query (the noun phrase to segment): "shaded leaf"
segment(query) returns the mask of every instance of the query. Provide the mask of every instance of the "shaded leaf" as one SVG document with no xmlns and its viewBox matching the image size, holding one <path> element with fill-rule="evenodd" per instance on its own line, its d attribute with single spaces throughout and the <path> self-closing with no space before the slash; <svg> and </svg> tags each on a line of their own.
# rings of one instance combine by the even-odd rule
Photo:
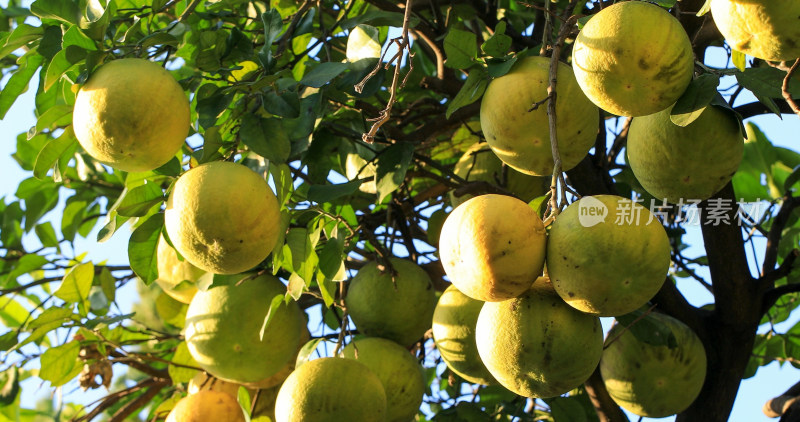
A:
<svg viewBox="0 0 800 422">
<path fill-rule="evenodd" d="M 719 84 L 719 78 L 717 75 L 706 73 L 692 80 L 684 93 L 677 101 L 671 111 L 670 118 L 673 123 L 679 126 L 684 127 L 690 124 L 699 117 L 712 100 L 717 94 L 717 87 Z"/>
<path fill-rule="evenodd" d="M 477 57 L 477 39 L 474 33 L 457 29 L 451 29 L 445 38 L 444 45 L 446 57 L 445 65 L 452 68 L 459 69 L 469 68 Z"/>
<path fill-rule="evenodd" d="M 400 142 L 392 145 L 383 151 L 376 161 L 376 185 L 379 203 L 387 196 L 396 190 L 403 182 L 405 178 L 406 172 L 413 158 L 414 148 L 413 144 L 406 142 Z"/>
<path fill-rule="evenodd" d="M 151 216 L 132 233 L 128 246 L 128 255 L 131 268 L 138 277 L 147 285 L 154 281 L 158 277 L 157 260 L 157 246 L 160 234 L 164 224 L 164 213 L 158 213 Z"/>
<path fill-rule="evenodd" d="M 486 69 L 481 66 L 472 68 L 464 84 L 452 101 L 448 105 L 445 116 L 448 120 L 452 114 L 459 109 L 480 99 L 485 91 L 489 81 Z"/>
</svg>

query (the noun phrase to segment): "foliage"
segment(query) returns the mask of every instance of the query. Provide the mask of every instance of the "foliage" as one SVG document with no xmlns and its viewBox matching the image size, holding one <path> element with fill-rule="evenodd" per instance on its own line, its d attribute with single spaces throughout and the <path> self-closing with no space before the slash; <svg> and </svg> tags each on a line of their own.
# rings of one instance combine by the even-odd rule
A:
<svg viewBox="0 0 800 422">
<path fill-rule="evenodd" d="M 271 256 L 257 268 L 275 273 L 287 282 L 287 293 L 311 315 L 313 338 L 301 357 L 332 352 L 328 339 L 342 338 L 342 281 L 367 262 L 393 255 L 411 258 L 425 267 L 440 292 L 448 285 L 427 232 L 429 219 L 441 221 L 441 209 L 449 210 L 448 192 L 476 194 L 503 191 L 503 186 L 465 180 L 453 174 L 453 165 L 470 145 L 482 138 L 478 122 L 479 101 L 490 80 L 506 73 L 520 56 L 546 54 L 563 24 L 562 11 L 577 4 L 576 16 L 596 12 L 600 1 L 482 1 L 414 1 L 407 23 L 410 45 L 402 35 L 406 3 L 381 0 L 36 0 L 31 3 L 11 0 L 0 11 L 0 57 L 4 79 L 0 100 L 0 119 L 27 88 L 35 91 L 36 126 L 16 136 L 15 160 L 26 173 L 13 196 L 0 199 L 0 318 L 6 330 L 1 334 L 0 420 L 96 420 L 102 416 L 114 421 L 163 417 L 196 371 L 180 332 L 186 307 L 150 289 L 133 315 L 121 313 L 116 292 L 130 282 L 149 284 L 157 277 L 151 265 L 163 224 L 163 205 L 175 179 L 186 169 L 211 160 L 235 160 L 267 175 L 281 204 L 283 234 Z M 721 421 L 728 417 L 739 379 L 757 375 L 758 367 L 776 360 L 800 367 L 798 325 L 782 333 L 773 326 L 790 318 L 798 303 L 800 271 L 795 263 L 800 236 L 800 152 L 773 145 L 759 127 L 747 122 L 741 128 L 747 135 L 744 160 L 730 185 L 702 207 L 727 200 L 729 223 L 719 225 L 703 214 L 704 254 L 689 255 L 699 229 L 680 217 L 687 209 L 670 206 L 663 214 L 673 248 L 670 279 L 679 285 L 698 282 L 715 296 L 713 305 L 699 309 L 687 303 L 674 283 L 667 283 L 652 304 L 688 324 L 702 338 L 709 357 L 709 374 L 734 373 L 734 378 L 709 377 L 700 398 Z M 81 150 L 70 127 L 76 90 L 100 64 L 120 57 L 142 57 L 162 63 L 180 82 L 191 100 L 192 132 L 181 152 L 167 164 L 150 172 L 125 173 L 102 166 Z M 707 46 L 722 46 L 722 38 L 693 14 L 704 2 L 683 0 L 680 20 L 695 45 L 697 79 L 672 112 L 675 123 L 689 124 L 705 106 L 727 107 L 744 119 L 763 113 L 790 113 L 780 89 L 787 70 L 755 59 L 746 68 L 712 66 L 703 62 Z M 595 420 L 597 415 L 583 387 L 555 400 L 527 400 L 498 387 L 470 386 L 445 369 L 428 337 L 416 345 L 429 383 L 419 420 Z M 613 193 L 650 201 L 651 197 L 639 186 L 624 159 L 625 118 L 605 116 L 592 154 L 567 174 L 571 189 L 582 195 Z M 33 409 L 21 406 L 21 396 L 37 389 L 18 388 L 26 380 L 44 381 L 57 392 L 76 382 L 86 390 L 109 385 L 111 392 L 95 403 L 47 402 Z M 99 247 L 113 237 L 127 236 L 129 265 L 94 262 L 74 246 L 77 239 L 89 237 Z M 360 190 L 371 178 L 345 179 L 346 154 L 357 154 L 376 168 L 376 194 Z M 762 211 L 754 217 L 736 213 L 736 202 L 758 202 Z M 348 45 L 348 35 L 359 28 L 363 45 Z M 690 407 L 682 420 L 709 420 Z M 759 102 L 739 104 L 735 100 L 749 91 Z M 376 39 L 383 47 L 381 63 L 372 44 Z M 788 93 L 800 96 L 800 86 L 792 81 Z M 742 55 L 726 50 L 739 65 Z M 206 285 L 227 281 L 213 276 Z M 574 40 L 578 25 L 565 35 Z M 560 57 L 570 57 L 567 42 Z M 585 389 L 601 388 L 589 380 Z"/>
</svg>

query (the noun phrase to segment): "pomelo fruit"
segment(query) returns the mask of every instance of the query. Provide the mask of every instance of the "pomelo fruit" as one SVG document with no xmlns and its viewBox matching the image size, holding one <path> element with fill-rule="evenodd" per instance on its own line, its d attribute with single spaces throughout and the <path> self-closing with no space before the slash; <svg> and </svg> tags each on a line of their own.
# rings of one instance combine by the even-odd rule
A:
<svg viewBox="0 0 800 422">
<path fill-rule="evenodd" d="M 616 3 L 603 9 L 592 17 L 581 30 L 576 38 L 572 52 L 572 63 L 576 79 L 586 96 L 599 107 L 611 113 L 623 116 L 644 116 L 663 110 L 676 102 L 691 82 L 694 66 L 694 58 L 690 40 L 679 21 L 664 9 L 650 3 L 639 1 L 628 1 Z"/>
<path fill-rule="evenodd" d="M 665 282 L 670 263 L 670 244 L 665 230 L 660 221 L 644 207 L 628 199 L 613 195 L 586 196 L 567 207 L 555 220 L 550 230 L 547 248 L 547 269 L 555 290 L 567 303 L 580 311 L 600 316 L 616 316 L 634 311 L 651 299 Z"/>
<path fill-rule="evenodd" d="M 473 299 L 460 292 L 454 285 L 450 285 L 441 295 L 434 312 L 432 330 L 434 341 L 442 359 L 450 370 L 469 382 L 483 385 L 498 384 L 486 368 L 480 358 L 475 337 L 475 329 L 480 311 L 484 302 Z"/>
<path fill-rule="evenodd" d="M 326 357 L 310 361 L 297 368 L 282 385 L 277 396 L 275 411 L 276 422 L 339 422 L 348 421 L 371 422 L 382 422 L 386 421 L 387 398 L 380 380 L 367 366 L 353 359 Z"/>
<path fill-rule="evenodd" d="M 301 330 L 300 340 L 297 348 L 295 352 L 279 371 L 265 379 L 254 382 L 244 383 L 245 386 L 249 388 L 266 389 L 272 388 L 280 385 L 291 373 L 295 368 L 297 357 L 302 348 L 310 339 L 310 334 L 304 312 L 300 312 L 303 319 L 300 330 Z"/>
<path fill-rule="evenodd" d="M 657 199 L 677 203 L 681 200 L 704 200 L 710 198 L 729 182 L 737 170 L 743 156 L 744 144 L 738 123 L 733 116 L 715 106 L 708 106 L 695 121 L 684 127 L 676 125 L 670 120 L 671 107 L 655 114 L 634 118 L 629 129 L 627 144 L 628 161 L 637 179 L 646 190 Z"/>
<path fill-rule="evenodd" d="M 444 223 L 440 237 L 439 251 L 443 267 L 450 280 L 461 292 L 474 299 L 484 301 L 502 301 L 518 296 L 526 291 L 542 272 L 545 259 L 546 234 L 542 221 L 535 211 L 524 202 L 509 196 L 489 194 L 475 197 L 465 202 L 451 212 Z"/>
<path fill-rule="evenodd" d="M 731 48 L 760 59 L 772 61 L 789 61 L 800 57 L 800 3 L 794 0 L 711 0 L 711 11 L 715 24 Z"/>
<path fill-rule="evenodd" d="M 549 57 L 525 57 L 516 63 L 510 72 L 490 82 L 483 96 L 480 111 L 481 128 L 491 148 L 500 160 L 522 173 L 539 176 L 552 176 L 554 163 L 552 157 L 546 102 L 531 110 L 535 104 L 548 97 L 547 88 L 549 84 Z M 563 171 L 571 169 L 583 159 L 594 144 L 599 122 L 599 111 L 583 94 L 575 79 L 572 69 L 567 64 L 559 63 L 557 74 L 557 96 L 556 107 L 558 144 Z"/>
<path fill-rule="evenodd" d="M 221 391 L 205 390 L 185 397 L 178 401 L 166 418 L 166 422 L 205 422 L 210 421 L 245 422 L 244 414 L 236 398 L 229 394 Z"/>
<path fill-rule="evenodd" d="M 197 267 L 216 274 L 237 274 L 250 269 L 265 259 L 274 248 L 280 227 L 280 209 L 274 194 L 264 178 L 243 165 L 230 162 L 215 161 L 200 165 L 184 173 L 176 182 L 166 204 L 165 217 L 165 227 L 173 245 L 184 258 Z"/>
<path fill-rule="evenodd" d="M 187 392 L 191 395 L 208 390 L 224 392 L 237 399 L 238 397 L 239 388 L 244 386 L 242 384 L 229 382 L 211 377 L 204 372 L 200 372 L 188 383 Z M 277 395 L 278 386 L 262 389 L 250 388 L 245 386 L 251 399 L 256 401 L 253 411 L 253 417 L 260 416 L 268 416 L 274 420 L 274 411 L 275 399 Z"/>
<path fill-rule="evenodd" d="M 481 181 L 500 186 L 505 188 L 525 202 L 529 202 L 533 199 L 546 193 L 549 189 L 550 177 L 543 177 L 531 176 L 517 171 L 511 168 L 503 169 L 503 162 L 496 156 L 487 143 L 476 143 L 468 149 L 455 165 L 454 174 L 468 181 Z M 474 196 L 468 194 L 456 197 L 452 190 L 449 194 L 451 205 L 456 207 Z"/>
<path fill-rule="evenodd" d="M 576 310 L 565 303 L 555 292 L 546 278 L 540 277 L 531 288 L 519 297 L 501 302 L 486 302 L 481 309 L 476 326 L 476 342 L 481 359 L 490 372 L 501 385 L 522 396 L 534 398 L 547 398 L 561 395 L 579 386 L 593 373 L 601 357 L 603 344 L 603 333 L 599 318 Z"/>
<path fill-rule="evenodd" d="M 168 71 L 158 64 L 144 59 L 128 58 L 107 62 L 94 72 L 77 94 L 73 114 L 73 129 L 79 142 L 90 156 L 118 170 L 133 172 L 153 170 L 168 162 L 180 149 L 188 134 L 190 126 L 190 109 L 188 99 L 183 89 Z"/>
<path fill-rule="evenodd" d="M 404 347 L 390 340 L 376 337 L 359 338 L 346 346 L 343 351 L 344 357 L 357 360 L 367 366 L 381 380 L 387 399 L 387 405 L 386 422 L 407 422 L 413 420 L 417 414 L 427 387 L 420 364 L 414 356 Z"/>
<path fill-rule="evenodd" d="M 301 334 L 301 326 L 304 321 L 296 302 L 283 303 L 272 311 L 273 315 L 261 339 L 260 334 L 273 297 L 286 294 L 286 286 L 273 276 L 265 274 L 252 279 L 243 280 L 237 285 L 226 285 L 213 287 L 205 291 L 198 291 L 190 304 L 186 315 L 185 336 L 189 351 L 200 366 L 209 373 L 222 380 L 240 383 L 258 382 L 277 373 L 297 350 Z"/>
<path fill-rule="evenodd" d="M 207 273 L 196 267 L 186 260 L 181 260 L 176 252 L 167 242 L 162 235 L 159 239 L 157 250 L 157 266 L 159 276 L 155 281 L 162 289 L 166 294 L 178 301 L 186 304 L 190 303 L 194 295 L 197 291 L 196 283 L 200 277 Z"/>
<path fill-rule="evenodd" d="M 362 267 L 350 282 L 345 300 L 348 313 L 359 331 L 365 335 L 390 339 L 404 346 L 410 346 L 420 339 L 431 326 L 431 319 L 436 303 L 435 291 L 429 276 L 423 269 L 413 262 L 406 259 L 390 258 L 390 262 L 396 273 L 394 281 L 391 272 L 383 272 L 376 262 L 371 262 Z"/>
<path fill-rule="evenodd" d="M 689 327 L 676 319 L 663 314 L 654 312 L 643 317 L 652 323 L 668 327 L 675 337 L 676 346 L 670 349 L 667 345 L 655 345 L 639 340 L 633 332 L 618 324 L 609 331 L 606 342 L 607 346 L 603 353 L 600 364 L 601 375 L 609 394 L 616 403 L 625 409 L 637 415 L 655 418 L 660 418 L 682 412 L 696 399 L 702 388 L 706 374 L 707 364 L 705 350 L 699 338 Z"/>
</svg>

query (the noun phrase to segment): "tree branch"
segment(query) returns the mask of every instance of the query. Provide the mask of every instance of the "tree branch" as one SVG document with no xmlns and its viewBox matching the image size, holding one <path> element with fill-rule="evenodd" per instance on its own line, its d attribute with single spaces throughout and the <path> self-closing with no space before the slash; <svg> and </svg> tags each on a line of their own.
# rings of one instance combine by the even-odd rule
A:
<svg viewBox="0 0 800 422">
<path fill-rule="evenodd" d="M 599 366 L 598 366 L 588 380 L 584 384 L 588 395 L 595 409 L 600 422 L 628 422 L 629 420 L 622 410 L 613 400 L 610 396 L 605 386 L 601 376 Z"/>
<path fill-rule="evenodd" d="M 783 80 L 781 88 L 782 95 L 785 100 L 795 114 L 800 118 L 800 107 L 793 99 L 791 94 L 789 93 L 788 86 L 794 74 L 800 65 L 800 58 L 798 58 L 788 71 L 786 75 Z"/>
</svg>

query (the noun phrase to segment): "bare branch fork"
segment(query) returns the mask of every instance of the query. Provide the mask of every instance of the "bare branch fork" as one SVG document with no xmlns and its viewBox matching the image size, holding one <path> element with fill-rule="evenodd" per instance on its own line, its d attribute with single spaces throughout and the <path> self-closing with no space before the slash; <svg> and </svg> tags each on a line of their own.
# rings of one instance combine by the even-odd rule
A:
<svg viewBox="0 0 800 422">
<path fill-rule="evenodd" d="M 800 116 L 800 107 L 794 100 L 788 89 L 788 85 L 792 77 L 800 66 L 800 58 L 798 58 L 787 72 L 787 73 L 783 80 L 781 88 L 783 98 L 784 98 L 789 105 L 791 109 L 796 115 Z"/>
<path fill-rule="evenodd" d="M 409 39 L 409 25 L 413 0 L 407 0 L 406 3 L 401 37 L 393 39 L 391 42 L 397 45 L 398 49 L 397 53 L 384 65 L 387 70 L 393 62 L 395 66 L 392 82 L 390 89 L 390 97 L 385 107 L 377 118 L 373 119 L 374 123 L 368 132 L 362 135 L 362 140 L 367 143 L 373 143 L 376 134 L 379 129 L 385 122 L 389 120 L 392 108 L 396 100 L 397 93 L 405 84 L 409 75 L 413 70 L 413 64 L 412 59 L 414 55 L 410 52 Z M 360 82 L 354 87 L 357 93 L 361 93 L 366 83 L 380 70 L 386 51 L 384 51 L 379 62 L 373 70 Z M 400 83 L 400 67 L 402 59 L 407 49 L 407 60 L 410 68 Z"/>
</svg>

